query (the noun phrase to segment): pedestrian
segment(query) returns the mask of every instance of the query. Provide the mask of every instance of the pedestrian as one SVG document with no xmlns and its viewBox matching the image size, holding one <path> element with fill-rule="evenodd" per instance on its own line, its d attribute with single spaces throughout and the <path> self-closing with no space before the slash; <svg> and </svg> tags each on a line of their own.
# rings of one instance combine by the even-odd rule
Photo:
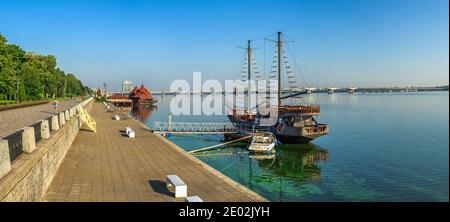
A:
<svg viewBox="0 0 450 222">
<path fill-rule="evenodd" d="M 58 113 L 57 112 L 57 108 L 59 107 L 59 101 L 55 99 L 53 102 L 54 114 Z"/>
</svg>

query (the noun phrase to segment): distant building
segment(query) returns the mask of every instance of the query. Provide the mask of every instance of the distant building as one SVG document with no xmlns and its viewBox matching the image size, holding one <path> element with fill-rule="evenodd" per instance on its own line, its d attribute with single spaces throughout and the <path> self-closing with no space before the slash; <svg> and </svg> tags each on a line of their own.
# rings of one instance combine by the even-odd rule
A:
<svg viewBox="0 0 450 222">
<path fill-rule="evenodd" d="M 130 93 L 130 90 L 131 92 L 134 86 L 132 82 L 128 80 L 124 80 L 126 81 L 123 81 L 122 86 L 122 94 L 126 93 Z"/>
<path fill-rule="evenodd" d="M 132 100 L 127 97 L 129 96 L 118 94 L 114 94 L 107 97 L 106 100 L 111 103 L 118 107 L 131 107 L 132 105 Z"/>
<path fill-rule="evenodd" d="M 144 85 L 140 85 L 142 86 L 139 89 L 137 86 L 133 89 L 131 91 L 129 95 L 129 100 L 130 98 L 133 102 L 133 108 L 144 107 L 148 107 L 157 102 L 156 98 L 152 97 L 150 91 L 146 89 Z"/>
</svg>

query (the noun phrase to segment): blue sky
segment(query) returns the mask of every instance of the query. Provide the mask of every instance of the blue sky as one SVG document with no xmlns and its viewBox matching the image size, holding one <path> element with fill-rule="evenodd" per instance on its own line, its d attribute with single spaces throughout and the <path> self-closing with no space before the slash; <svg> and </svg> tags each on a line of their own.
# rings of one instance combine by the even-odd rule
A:
<svg viewBox="0 0 450 222">
<path fill-rule="evenodd" d="M 4 34 L 10 42 L 22 46 L 25 50 L 56 55 L 61 68 L 67 72 L 74 73 L 88 86 L 97 87 L 106 82 L 111 89 L 119 89 L 122 80 L 128 79 L 137 84 L 144 83 L 153 89 L 168 88 L 173 79 L 191 79 L 192 71 L 201 71 L 204 78 L 222 80 L 239 78 L 238 72 L 244 52 L 235 46 L 245 46 L 247 40 L 262 37 L 280 31 L 295 41 L 296 62 L 302 67 L 304 78 L 309 86 L 428 86 L 449 84 L 449 27 L 448 0 L 308 0 L 210 1 L 112 1 L 62 0 L 48 1 L 0 0 L 0 33 Z M 257 39 L 254 43 L 257 60 L 262 69 L 264 61 L 268 67 L 273 48 L 268 42 Z"/>
</svg>

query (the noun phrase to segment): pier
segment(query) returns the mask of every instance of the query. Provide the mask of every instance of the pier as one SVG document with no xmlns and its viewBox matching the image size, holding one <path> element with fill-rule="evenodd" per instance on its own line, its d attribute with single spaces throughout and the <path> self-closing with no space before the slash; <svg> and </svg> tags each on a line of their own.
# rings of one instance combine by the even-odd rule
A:
<svg viewBox="0 0 450 222">
<path fill-rule="evenodd" d="M 228 122 L 220 123 L 212 123 L 190 122 L 162 122 L 156 121 L 152 128 L 153 132 L 157 134 L 169 134 L 167 133 L 176 134 L 231 134 L 236 133 L 236 125 L 232 123 Z"/>
</svg>

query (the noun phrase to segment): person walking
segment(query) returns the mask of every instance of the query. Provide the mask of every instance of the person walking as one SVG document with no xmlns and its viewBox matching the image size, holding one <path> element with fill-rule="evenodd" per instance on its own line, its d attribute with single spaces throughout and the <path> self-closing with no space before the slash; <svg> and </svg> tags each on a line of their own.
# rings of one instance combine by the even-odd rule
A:
<svg viewBox="0 0 450 222">
<path fill-rule="evenodd" d="M 53 102 L 54 114 L 58 113 L 57 112 L 57 108 L 59 107 L 59 101 L 55 99 Z"/>
</svg>

